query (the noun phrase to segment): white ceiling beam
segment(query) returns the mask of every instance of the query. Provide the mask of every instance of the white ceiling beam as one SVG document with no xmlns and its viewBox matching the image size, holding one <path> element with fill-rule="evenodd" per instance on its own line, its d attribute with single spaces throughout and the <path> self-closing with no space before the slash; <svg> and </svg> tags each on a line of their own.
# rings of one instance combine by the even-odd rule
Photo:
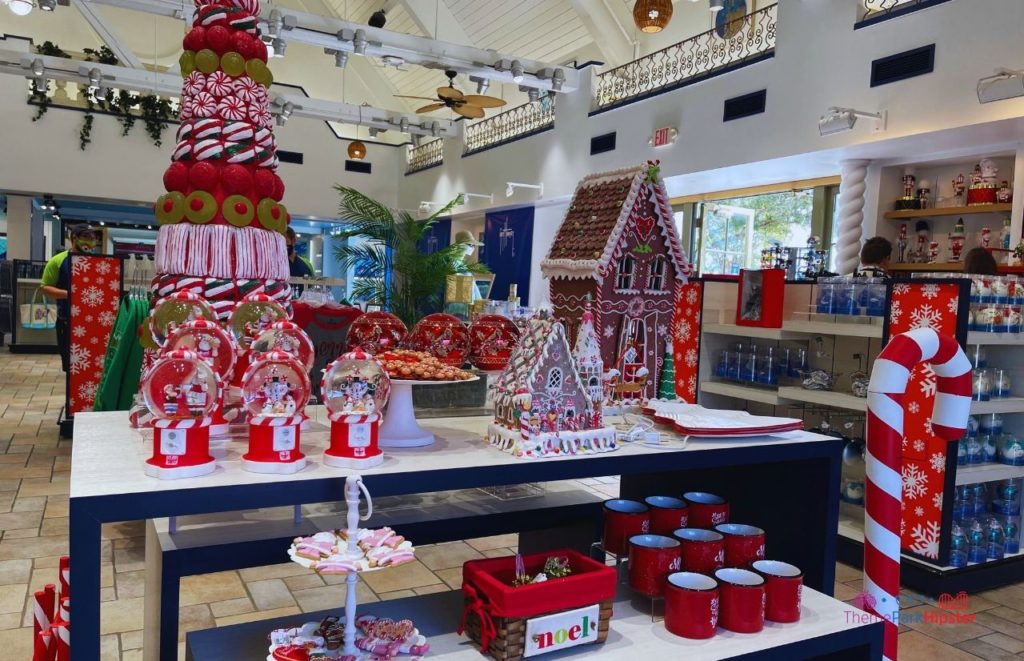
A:
<svg viewBox="0 0 1024 661">
<path fill-rule="evenodd" d="M 42 78 L 88 84 L 90 70 L 98 69 L 102 84 L 112 88 L 125 89 L 177 98 L 181 92 L 181 76 L 120 66 L 26 53 L 22 51 L 0 49 L 0 72 L 31 78 L 37 61 L 44 67 Z M 405 125 L 405 132 L 415 135 L 432 135 L 436 133 L 443 137 L 456 137 L 460 135 L 460 127 L 450 120 L 423 119 L 412 114 L 402 113 L 371 107 L 311 98 L 296 93 L 282 93 L 272 90 L 273 112 L 279 115 L 286 104 L 290 104 L 289 115 L 297 117 L 367 126 L 384 130 L 401 130 Z"/>
<path fill-rule="evenodd" d="M 632 60 L 634 52 L 634 44 L 627 34 L 613 11 L 604 0 L 572 0 L 572 5 L 580 19 L 604 57 L 607 64 L 617 66 Z"/>
<path fill-rule="evenodd" d="M 428 0 L 393 0 L 395 5 L 400 5 L 405 9 L 424 35 L 432 36 L 435 40 L 448 41 L 473 47 L 474 41 L 468 34 L 444 1 Z"/>
<path fill-rule="evenodd" d="M 115 30 L 107 24 L 105 20 L 94 7 L 81 0 L 74 0 L 74 5 L 102 41 L 125 66 L 136 69 L 142 68 L 142 63 L 132 50 L 124 44 Z"/>
</svg>

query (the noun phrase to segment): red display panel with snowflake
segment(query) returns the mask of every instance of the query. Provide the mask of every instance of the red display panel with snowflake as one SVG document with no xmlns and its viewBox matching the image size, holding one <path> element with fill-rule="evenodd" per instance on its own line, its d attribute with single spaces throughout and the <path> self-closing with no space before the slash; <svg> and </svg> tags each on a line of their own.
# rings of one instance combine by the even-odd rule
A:
<svg viewBox="0 0 1024 661">
<path fill-rule="evenodd" d="M 701 313 L 703 296 L 703 282 L 692 280 L 680 286 L 677 291 L 673 321 L 672 349 L 675 373 L 675 391 L 677 396 L 688 403 L 697 403 L 697 386 L 699 366 Z"/>
<path fill-rule="evenodd" d="M 70 319 L 69 323 L 70 341 L 69 371 L 67 377 L 67 393 L 66 416 L 70 417 L 78 412 L 92 410 L 96 393 L 102 374 L 108 341 L 118 313 L 121 291 L 122 269 L 121 259 L 117 257 L 72 254 L 68 257 L 71 261 Z"/>
<path fill-rule="evenodd" d="M 901 547 L 903 551 L 934 561 L 941 560 L 943 506 L 947 481 L 947 468 L 950 464 L 948 441 L 935 435 L 931 427 L 931 416 L 936 390 L 936 376 L 930 365 L 918 365 L 912 372 L 904 400 Z M 916 328 L 930 327 L 940 333 L 965 340 L 957 334 L 965 329 L 959 318 L 961 302 L 966 301 L 969 293 L 962 281 L 936 282 L 893 283 L 887 337 L 891 337 Z"/>
</svg>

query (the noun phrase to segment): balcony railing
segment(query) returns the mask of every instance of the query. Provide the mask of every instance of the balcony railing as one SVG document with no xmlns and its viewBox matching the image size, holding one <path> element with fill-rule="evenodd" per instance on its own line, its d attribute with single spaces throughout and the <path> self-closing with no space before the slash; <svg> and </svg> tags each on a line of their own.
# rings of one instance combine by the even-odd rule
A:
<svg viewBox="0 0 1024 661">
<path fill-rule="evenodd" d="M 622 105 L 659 93 L 689 84 L 736 66 L 769 56 L 775 52 L 776 34 L 777 4 L 774 4 L 747 15 L 599 75 L 595 87 L 595 110 L 599 111 Z"/>
<path fill-rule="evenodd" d="M 859 28 L 900 16 L 950 1 L 951 0 L 862 0 L 863 10 L 855 27 Z"/>
<path fill-rule="evenodd" d="M 466 127 L 464 156 L 550 129 L 555 125 L 555 103 L 556 95 L 544 95 L 537 101 L 524 104 L 475 123 Z"/>
<path fill-rule="evenodd" d="M 443 153 L 444 141 L 441 137 L 421 144 L 415 147 L 411 146 L 407 148 L 407 157 L 406 174 L 410 174 L 442 164 L 443 160 Z"/>
</svg>

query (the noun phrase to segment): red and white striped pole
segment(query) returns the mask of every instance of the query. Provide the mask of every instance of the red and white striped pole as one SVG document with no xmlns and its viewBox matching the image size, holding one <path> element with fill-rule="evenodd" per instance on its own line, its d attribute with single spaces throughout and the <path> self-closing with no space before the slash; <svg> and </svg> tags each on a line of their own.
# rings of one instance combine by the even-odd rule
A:
<svg viewBox="0 0 1024 661">
<path fill-rule="evenodd" d="M 885 619 L 884 657 L 891 661 L 897 659 L 901 533 L 903 399 L 913 368 L 920 363 L 930 363 L 937 377 L 937 385 L 931 420 L 934 434 L 953 441 L 963 435 L 970 410 L 971 364 L 956 340 L 929 328 L 911 330 L 893 337 L 875 360 L 868 389 L 867 422 L 864 569 L 864 589 L 871 598 L 867 601 L 867 610 Z"/>
</svg>

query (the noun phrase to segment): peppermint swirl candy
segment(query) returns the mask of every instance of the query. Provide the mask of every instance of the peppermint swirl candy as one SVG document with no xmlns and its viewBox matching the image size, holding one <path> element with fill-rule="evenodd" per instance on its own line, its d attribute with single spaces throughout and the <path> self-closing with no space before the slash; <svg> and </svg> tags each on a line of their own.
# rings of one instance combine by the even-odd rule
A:
<svg viewBox="0 0 1024 661">
<path fill-rule="evenodd" d="M 216 97 L 225 97 L 231 95 L 233 90 L 231 79 L 225 72 L 218 70 L 211 73 L 207 76 L 205 89 Z"/>
<path fill-rule="evenodd" d="M 193 97 L 192 104 L 193 117 L 204 118 L 212 117 L 217 111 L 218 105 L 217 101 L 210 93 L 203 91 Z"/>
<path fill-rule="evenodd" d="M 183 122 L 181 123 L 176 136 L 178 141 L 189 139 L 199 139 L 217 137 L 221 134 L 223 124 L 222 120 L 215 118 L 204 118 Z"/>
<path fill-rule="evenodd" d="M 247 76 L 241 76 L 232 83 L 233 94 L 246 103 L 251 104 L 257 102 L 259 90 L 263 90 L 265 95 L 265 90 L 256 82 Z"/>
<path fill-rule="evenodd" d="M 185 139 L 178 143 L 172 155 L 172 161 L 188 160 L 192 160 L 192 150 L 193 146 L 191 140 Z"/>
<path fill-rule="evenodd" d="M 267 108 L 258 106 L 249 106 L 249 119 L 258 126 L 268 129 L 272 128 L 273 120 L 271 114 Z"/>
<path fill-rule="evenodd" d="M 247 105 L 237 97 L 229 96 L 222 99 L 217 107 L 217 113 L 223 118 L 227 120 L 242 120 L 246 118 Z"/>
<path fill-rule="evenodd" d="M 269 100 L 267 89 L 262 85 L 258 85 L 255 95 L 254 103 L 261 105 L 269 105 Z"/>
<path fill-rule="evenodd" d="M 254 139 L 254 130 L 251 124 L 246 121 L 224 121 L 223 134 L 224 139 L 234 142 L 240 142 Z"/>
<path fill-rule="evenodd" d="M 260 0 L 228 0 L 229 6 L 237 7 L 243 11 L 251 15 L 258 15 L 260 12 Z"/>
<path fill-rule="evenodd" d="M 184 120 L 190 120 L 193 116 L 193 107 L 192 100 L 186 96 L 183 96 L 180 101 L 179 106 L 179 119 Z"/>
<path fill-rule="evenodd" d="M 206 76 L 201 72 L 197 70 L 190 73 L 184 81 L 182 89 L 185 94 L 192 96 L 196 95 L 203 91 L 206 86 Z"/>
<path fill-rule="evenodd" d="M 225 152 L 225 145 L 224 141 L 217 139 L 197 140 L 194 146 L 194 153 L 197 160 L 202 161 L 220 157 Z"/>
<path fill-rule="evenodd" d="M 198 24 L 204 27 L 208 27 L 223 23 L 228 19 L 228 9 L 217 5 L 209 5 L 207 6 L 199 7 L 196 12 Z"/>
</svg>

